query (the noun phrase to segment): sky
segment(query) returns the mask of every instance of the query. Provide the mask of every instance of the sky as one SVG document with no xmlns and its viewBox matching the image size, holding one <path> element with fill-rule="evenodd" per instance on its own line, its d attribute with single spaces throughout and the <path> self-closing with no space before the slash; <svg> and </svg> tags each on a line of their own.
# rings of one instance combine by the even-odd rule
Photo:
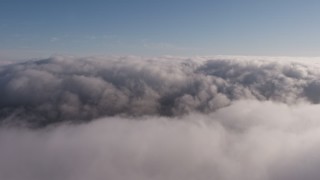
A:
<svg viewBox="0 0 320 180">
<path fill-rule="evenodd" d="M 137 55 L 148 56 L 171 55 L 185 56 L 208 55 L 244 55 L 267 56 L 319 56 L 320 42 L 320 23 L 320 1 L 312 0 L 187 0 L 89 0 L 57 0 L 53 1 L 45 0 L 0 0 L 0 59 L 34 58 L 55 55 L 77 55 L 81 56 L 94 55 Z"/>
</svg>

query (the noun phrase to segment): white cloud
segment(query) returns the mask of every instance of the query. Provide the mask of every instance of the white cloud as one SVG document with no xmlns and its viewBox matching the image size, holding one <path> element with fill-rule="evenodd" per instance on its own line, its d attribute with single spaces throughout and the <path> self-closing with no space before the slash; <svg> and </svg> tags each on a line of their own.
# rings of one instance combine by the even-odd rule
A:
<svg viewBox="0 0 320 180">
<path fill-rule="evenodd" d="M 117 117 L 100 119 L 88 124 L 76 125 L 66 125 L 49 129 L 35 130 L 9 129 L 1 128 L 0 133 L 0 179 L 26 180 L 55 179 L 81 180 L 90 179 L 94 180 L 103 179 L 131 179 L 135 180 L 164 179 L 182 179 L 186 180 L 197 179 L 235 180 L 240 179 L 280 179 L 284 180 L 315 179 L 320 178 L 318 152 L 320 148 L 320 125 L 318 121 L 318 114 L 319 105 L 305 105 L 291 106 L 269 102 L 247 101 L 238 101 L 228 107 L 211 114 L 191 114 L 183 117 L 169 118 L 151 116 L 129 119 Z"/>
<path fill-rule="evenodd" d="M 145 58 L 133 57 L 84 58 L 58 57 L 0 66 L 0 179 L 29 180 L 57 179 L 66 180 L 98 180 L 106 179 L 161 180 L 165 179 L 180 180 L 198 179 L 235 180 L 241 179 L 264 180 L 274 179 L 289 180 L 316 180 L 320 178 L 318 153 L 320 149 L 320 130 L 319 115 L 320 101 L 319 64 L 313 59 L 301 59 L 254 57 L 207 57 L 187 58 L 167 57 Z"/>
</svg>

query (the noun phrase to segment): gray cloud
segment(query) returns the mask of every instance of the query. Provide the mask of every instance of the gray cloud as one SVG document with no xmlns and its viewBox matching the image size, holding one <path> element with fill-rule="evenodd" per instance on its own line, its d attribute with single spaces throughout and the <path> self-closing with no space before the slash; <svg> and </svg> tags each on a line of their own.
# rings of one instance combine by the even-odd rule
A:
<svg viewBox="0 0 320 180">
<path fill-rule="evenodd" d="M 319 71 L 309 64 L 299 61 L 253 60 L 249 60 L 233 58 L 219 59 L 199 58 L 189 59 L 169 57 L 148 59 L 133 57 L 85 58 L 55 57 L 48 59 L 18 63 L 0 67 L 0 120 L 5 123 L 13 123 L 12 117 L 16 118 L 15 124 L 26 124 L 40 126 L 61 122 L 81 122 L 101 117 L 118 115 L 127 116 L 139 116 L 148 115 L 173 116 L 186 114 L 194 111 L 208 113 L 227 106 L 233 101 L 243 99 L 255 99 L 261 101 L 270 100 L 290 104 L 294 104 L 304 101 L 312 103 L 319 103 L 320 99 Z"/>
<path fill-rule="evenodd" d="M 318 169 L 320 162 L 318 155 L 320 148 L 320 137 L 319 108 L 320 96 L 319 65 L 313 60 L 302 61 L 297 59 L 277 58 L 218 57 L 212 58 L 189 58 L 166 57 L 149 59 L 134 57 L 83 58 L 56 57 L 22 63 L 12 62 L 0 65 L 0 179 L 13 180 L 105 180 L 131 179 L 136 180 L 191 180 L 195 179 L 236 180 L 240 179 L 261 180 L 279 179 L 284 180 L 318 180 L 320 176 Z"/>
</svg>

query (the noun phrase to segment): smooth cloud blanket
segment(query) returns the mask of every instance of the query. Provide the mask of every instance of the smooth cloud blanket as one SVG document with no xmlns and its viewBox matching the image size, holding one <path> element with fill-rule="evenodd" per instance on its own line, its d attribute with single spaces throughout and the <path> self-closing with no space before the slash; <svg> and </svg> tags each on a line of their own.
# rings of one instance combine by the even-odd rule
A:
<svg viewBox="0 0 320 180">
<path fill-rule="evenodd" d="M 180 180 L 202 179 L 231 180 L 246 179 L 315 180 L 320 178 L 318 168 L 320 164 L 318 153 L 320 149 L 320 78 L 319 64 L 316 59 L 245 57 L 181 58 L 175 57 L 143 58 L 133 57 L 83 58 L 56 57 L 47 59 L 17 63 L 8 63 L 0 67 L 0 179 L 25 180 L 52 179 L 75 180 L 130 179 L 139 180 L 150 179 L 161 180 L 165 179 Z"/>
</svg>

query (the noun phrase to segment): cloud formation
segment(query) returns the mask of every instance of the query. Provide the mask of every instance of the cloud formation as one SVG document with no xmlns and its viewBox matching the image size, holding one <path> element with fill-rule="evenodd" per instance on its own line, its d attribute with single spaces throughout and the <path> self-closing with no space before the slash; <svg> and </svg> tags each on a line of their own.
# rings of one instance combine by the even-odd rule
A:
<svg viewBox="0 0 320 180">
<path fill-rule="evenodd" d="M 88 58 L 54 57 L 41 60 L 22 62 L 5 62 L 0 67 L 0 179 L 13 180 L 120 180 L 124 179 L 141 180 L 206 180 L 210 179 L 221 180 L 257 179 L 262 180 L 316 180 L 320 178 L 319 168 L 320 132 L 319 114 L 320 102 L 320 64 L 310 59 L 305 60 L 282 58 L 246 57 L 182 58 L 172 57 L 150 58 L 126 57 Z"/>
<path fill-rule="evenodd" d="M 172 57 L 152 58 L 148 59 L 135 57 L 82 58 L 60 57 L 55 57 L 46 59 L 0 66 L 0 121 L 4 124 L 28 124 L 32 126 L 44 126 L 61 122 L 82 122 L 106 116 L 140 116 L 149 115 L 174 117 L 192 112 L 210 113 L 229 105 L 234 101 L 248 99 L 262 101 L 268 100 L 290 104 L 305 102 L 317 104 L 320 102 L 320 85 L 318 69 L 302 61 L 266 59 L 249 59 L 232 57 L 224 58 L 178 58 Z"/>
<path fill-rule="evenodd" d="M 100 180 L 104 179 L 117 180 L 121 179 L 144 180 L 160 180 L 164 179 L 181 180 L 206 180 L 210 179 L 221 180 L 234 180 L 243 179 L 254 180 L 258 179 L 263 180 L 277 179 L 286 180 L 315 180 L 320 178 L 319 166 L 320 160 L 318 154 L 320 147 L 319 105 L 306 105 L 290 106 L 280 103 L 242 100 L 238 101 L 227 107 L 210 114 L 194 113 L 185 116 L 172 118 L 153 116 L 148 116 L 132 119 L 116 117 L 109 117 L 100 119 L 87 124 L 75 125 L 65 125 L 53 128 L 33 130 L 9 128 L 0 128 L 0 179 L 29 180 L 53 180 L 57 179 L 66 180 Z"/>
</svg>

